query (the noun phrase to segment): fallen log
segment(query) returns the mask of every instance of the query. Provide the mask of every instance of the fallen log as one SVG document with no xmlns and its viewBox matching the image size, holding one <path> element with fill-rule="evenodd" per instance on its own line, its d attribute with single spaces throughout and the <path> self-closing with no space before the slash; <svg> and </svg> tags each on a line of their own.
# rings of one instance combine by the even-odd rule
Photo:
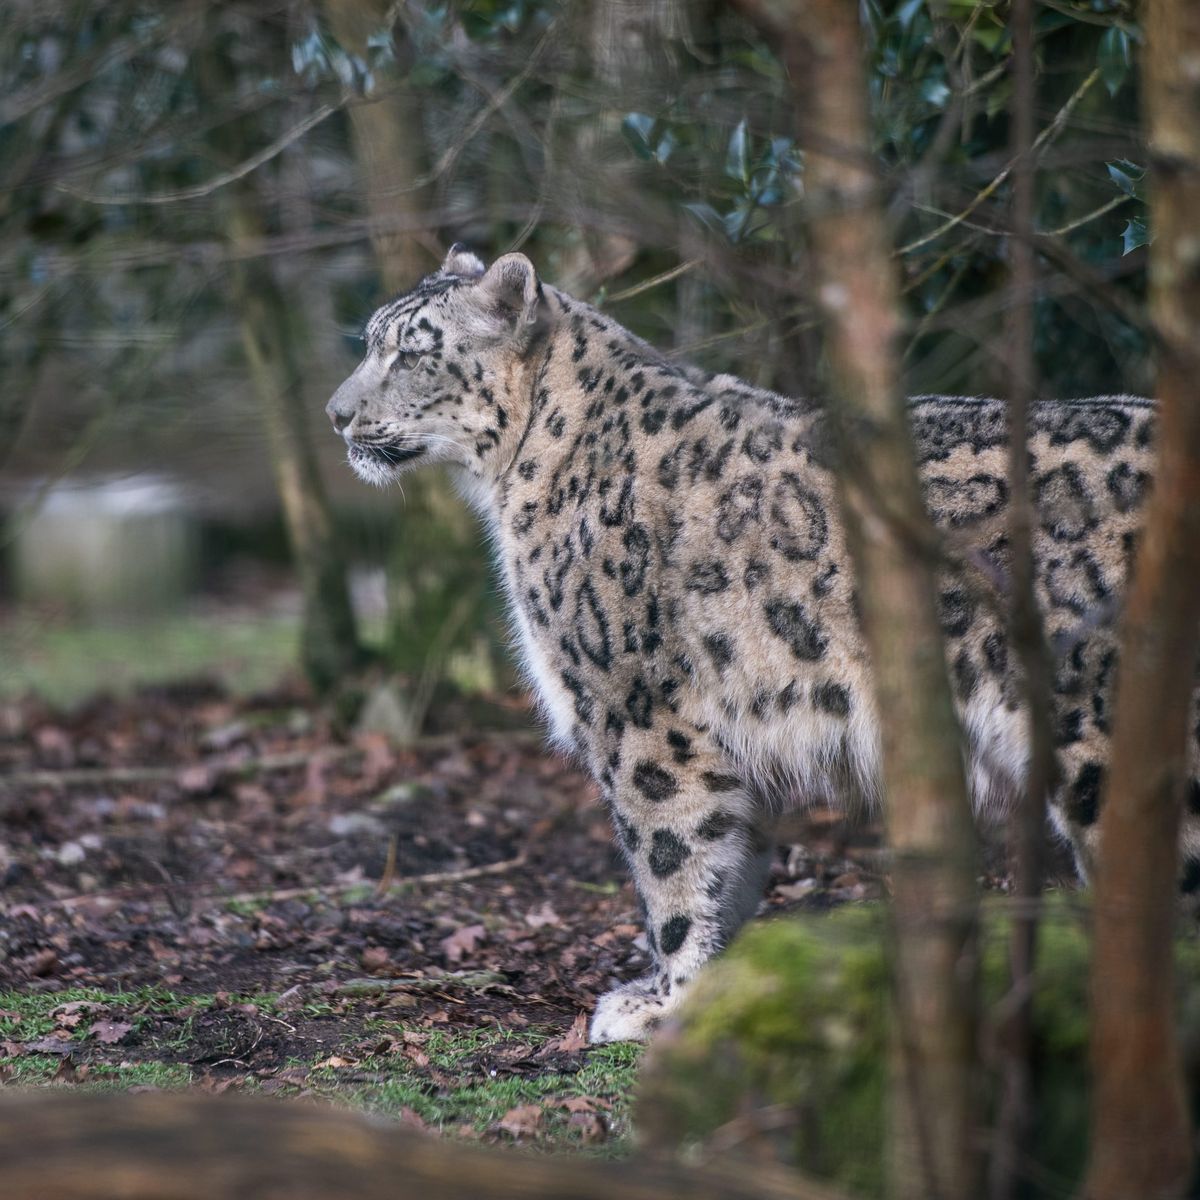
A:
<svg viewBox="0 0 1200 1200">
<path fill-rule="evenodd" d="M 25 1090 L 0 1096 L 0 1195 L 15 1200 L 406 1200 L 611 1200 L 841 1200 L 842 1194 L 772 1164 L 690 1167 L 661 1162 L 611 1162 L 466 1146 L 400 1127 L 389 1121 L 304 1102 L 181 1093 L 147 1093 L 134 1095 L 68 1094 L 58 1090 Z"/>
</svg>

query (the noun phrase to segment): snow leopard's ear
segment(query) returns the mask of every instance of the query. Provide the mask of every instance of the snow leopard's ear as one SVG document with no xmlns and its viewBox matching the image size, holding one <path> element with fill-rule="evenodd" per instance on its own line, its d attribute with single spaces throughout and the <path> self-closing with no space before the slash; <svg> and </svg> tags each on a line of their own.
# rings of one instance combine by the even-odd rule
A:
<svg viewBox="0 0 1200 1200">
<path fill-rule="evenodd" d="M 509 253 L 496 260 L 479 281 L 477 287 L 480 298 L 491 313 L 517 332 L 521 332 L 537 322 L 543 298 L 542 288 L 532 263 L 524 254 Z"/>
<path fill-rule="evenodd" d="M 454 243 L 448 252 L 441 268 L 443 274 L 458 276 L 467 279 L 478 279 L 484 275 L 486 268 L 481 259 L 460 243 Z"/>
</svg>

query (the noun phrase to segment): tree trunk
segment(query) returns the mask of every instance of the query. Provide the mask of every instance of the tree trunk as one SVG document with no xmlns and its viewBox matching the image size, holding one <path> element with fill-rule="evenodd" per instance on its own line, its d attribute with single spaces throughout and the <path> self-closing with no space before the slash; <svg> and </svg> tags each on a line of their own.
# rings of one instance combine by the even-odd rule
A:
<svg viewBox="0 0 1200 1200">
<path fill-rule="evenodd" d="M 267 263 L 260 259 L 236 257 L 238 249 L 254 243 L 265 234 L 252 176 L 236 184 L 225 201 L 225 231 L 235 255 L 231 276 L 231 289 L 251 379 L 265 425 L 276 483 L 304 598 L 301 654 L 305 672 L 317 689 L 328 689 L 362 662 L 343 559 L 336 543 L 332 514 L 325 494 L 309 430 L 303 375 L 295 361 L 292 324 L 287 303 Z"/>
<path fill-rule="evenodd" d="M 864 630 L 871 654 L 881 723 L 888 845 L 892 856 L 893 978 L 893 1055 L 889 1104 L 889 1187 L 895 1198 L 954 1200 L 979 1195 L 979 1167 L 972 1143 L 977 1131 L 977 913 L 975 836 L 965 780 L 960 731 L 952 699 L 930 565 L 912 546 L 911 535 L 927 529 L 894 346 L 898 323 L 894 271 L 873 166 L 857 5 L 840 0 L 794 0 L 784 48 L 791 79 L 805 81 L 800 107 L 800 137 L 808 149 L 805 181 L 817 299 L 824 316 L 832 398 L 842 432 L 841 503 L 860 594 Z"/>
<path fill-rule="evenodd" d="M 393 736 L 404 737 L 419 732 L 435 684 L 446 675 L 449 661 L 457 654 L 481 661 L 483 682 L 494 687 L 500 674 L 501 651 L 488 640 L 486 626 L 489 603 L 487 563 L 475 519 L 443 473 L 420 472 L 407 478 L 388 564 L 389 621 L 385 652 L 388 665 L 413 681 L 401 696 L 392 691 L 402 715 L 387 726 Z M 419 236 L 410 229 L 395 229 L 396 217 L 406 214 L 415 220 L 430 201 L 430 188 L 414 186 L 429 167 L 421 110 L 415 92 L 389 82 L 350 108 L 351 138 L 380 278 L 387 293 L 409 290 L 441 261 L 434 229 Z M 324 0 L 324 9 L 333 34 L 343 49 L 366 61 L 370 35 L 390 31 L 396 60 L 403 65 L 412 56 L 403 22 L 390 16 L 388 0 Z"/>
<path fill-rule="evenodd" d="M 298 316 L 280 288 L 269 261 L 251 252 L 266 234 L 259 174 L 250 174 L 238 180 L 220 194 L 217 216 L 231 250 L 230 288 L 251 380 L 266 432 L 273 471 L 303 596 L 301 659 L 306 674 L 316 688 L 326 690 L 361 664 L 362 656 L 342 558 L 310 434 L 303 373 L 296 354 Z M 211 41 L 199 63 L 200 82 L 215 106 L 235 91 L 236 68 Z M 209 144 L 217 161 L 241 161 L 252 143 L 248 117 L 237 117 L 216 127 Z"/>
<path fill-rule="evenodd" d="M 365 206 L 371 225 L 371 238 L 382 283 L 391 294 L 411 288 L 424 275 L 438 266 L 434 234 L 427 233 L 428 245 L 410 229 L 397 228 L 397 216 L 420 214 L 428 189 L 413 187 L 427 169 L 421 114 L 415 93 L 402 86 L 383 85 L 376 95 L 364 97 L 349 107 L 350 132 Z M 332 32 L 343 49 L 365 61 L 369 53 L 368 38 L 387 30 L 393 33 L 398 60 L 404 60 L 404 35 L 400 26 L 389 26 L 389 0 L 324 0 L 324 9 Z"/>
<path fill-rule="evenodd" d="M 584 214 L 590 210 L 628 216 L 628 199 L 636 194 L 633 165 L 621 136 L 621 117 L 630 110 L 652 112 L 662 105 L 680 71 L 678 46 L 688 36 L 689 6 L 681 0 L 608 0 L 578 5 L 574 11 L 578 74 L 589 81 L 596 110 L 572 126 L 572 141 L 565 149 L 565 167 L 557 181 L 567 219 L 580 231 L 580 241 L 560 257 L 559 284 L 570 293 L 586 296 L 631 266 L 640 250 L 637 240 L 623 233 L 595 229 Z"/>
<path fill-rule="evenodd" d="M 698 1168 L 526 1154 L 459 1145 L 361 1115 L 315 1104 L 189 1093 L 122 1096 L 56 1092 L 27 1091 L 0 1101 L 0 1195 L 48 1200 L 290 1200 L 392 1200 L 410 1196 L 428 1200 L 611 1200 L 840 1200 L 839 1192 L 772 1165 Z"/>
<path fill-rule="evenodd" d="M 1159 345 L 1158 468 L 1147 504 L 1123 620 L 1109 779 L 1100 825 L 1095 885 L 1095 950 L 1092 967 L 1093 1143 L 1084 1194 L 1091 1200 L 1179 1196 L 1191 1177 L 1192 1145 L 1174 1024 L 1172 930 L 1175 915 L 1179 825 L 1189 768 L 1190 717 L 1200 635 L 1200 409 L 1195 388 L 1200 372 L 1200 71 L 1200 7 L 1192 0 L 1147 0 L 1143 61 L 1143 95 L 1150 145 L 1151 187 L 1150 310 Z"/>
<path fill-rule="evenodd" d="M 1036 594 L 1032 540 L 1034 505 L 1029 475 L 1028 440 L 1031 409 L 1038 389 L 1034 345 L 1034 307 L 1037 276 L 1034 248 L 1035 168 L 1033 153 L 1035 100 L 1033 0 L 1013 0 L 1010 19 L 1013 41 L 1012 70 L 1012 151 L 1014 159 L 1010 275 L 1011 301 L 1005 350 L 1009 365 L 1009 539 L 1012 565 L 1008 637 L 1020 664 L 1029 751 L 1024 790 L 1011 815 L 1009 840 L 1015 905 L 1010 946 L 1010 994 L 997 1035 L 1001 1055 L 1001 1094 L 989 1171 L 990 1200 L 1012 1200 L 1023 1193 L 1024 1165 L 1030 1162 L 1034 1128 L 1034 983 L 1046 818 L 1046 800 L 1057 779 L 1057 764 L 1051 729 L 1052 669 Z"/>
</svg>

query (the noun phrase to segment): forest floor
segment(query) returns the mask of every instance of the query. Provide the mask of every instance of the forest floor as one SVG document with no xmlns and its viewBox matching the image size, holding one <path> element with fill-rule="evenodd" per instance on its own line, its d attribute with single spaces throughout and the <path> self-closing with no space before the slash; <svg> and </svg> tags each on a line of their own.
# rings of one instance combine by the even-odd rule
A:
<svg viewBox="0 0 1200 1200">
<path fill-rule="evenodd" d="M 545 749 L 523 708 L 497 704 L 495 730 L 475 714 L 471 733 L 440 733 L 398 750 L 378 736 L 342 735 L 300 689 L 236 697 L 214 684 L 143 688 L 122 698 L 100 697 L 64 714 L 32 699 L 0 701 L 0 1084 L 96 1088 L 196 1088 L 321 1097 L 464 1137 L 619 1153 L 627 1146 L 637 1047 L 587 1047 L 584 1023 L 598 993 L 648 965 L 635 900 L 592 785 L 582 773 Z M 763 909 L 817 908 L 879 896 L 878 830 L 817 810 L 791 830 L 775 867 Z M 437 714 L 461 729 L 462 713 Z"/>
</svg>

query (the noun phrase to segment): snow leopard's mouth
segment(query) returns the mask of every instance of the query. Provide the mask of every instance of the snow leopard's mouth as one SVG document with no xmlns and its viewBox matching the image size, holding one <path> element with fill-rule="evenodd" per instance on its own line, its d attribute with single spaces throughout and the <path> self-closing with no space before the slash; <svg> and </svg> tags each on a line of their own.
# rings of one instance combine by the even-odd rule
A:
<svg viewBox="0 0 1200 1200">
<path fill-rule="evenodd" d="M 352 440 L 349 444 L 349 452 L 352 462 L 365 460 L 384 467 L 395 466 L 411 461 L 425 453 L 425 447 L 419 444 L 379 443 L 365 443 Z"/>
<path fill-rule="evenodd" d="M 419 443 L 363 443 L 347 439 L 348 458 L 352 469 L 363 481 L 376 486 L 385 486 L 395 481 L 402 473 L 402 468 L 425 453 L 427 448 Z"/>
</svg>

